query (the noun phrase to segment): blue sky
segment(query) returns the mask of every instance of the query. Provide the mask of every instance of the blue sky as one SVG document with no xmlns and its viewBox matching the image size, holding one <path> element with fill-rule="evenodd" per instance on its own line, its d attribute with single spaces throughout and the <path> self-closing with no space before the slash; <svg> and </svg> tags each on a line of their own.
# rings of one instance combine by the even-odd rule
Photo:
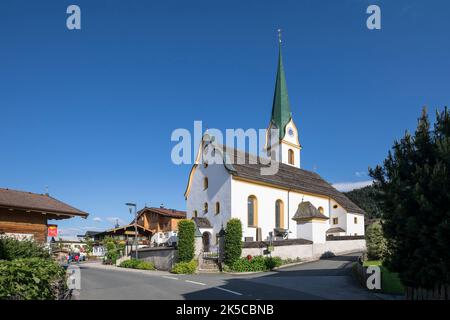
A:
<svg viewBox="0 0 450 320">
<path fill-rule="evenodd" d="M 51 195 L 92 214 L 87 220 L 75 219 L 58 223 L 65 236 L 111 227 L 116 217 L 127 223 L 131 218 L 124 203 L 131 201 L 144 205 L 185 209 L 184 192 L 190 165 L 176 166 L 170 161 L 171 133 L 176 128 L 193 129 L 193 120 L 202 120 L 205 126 L 217 128 L 266 128 L 270 117 L 277 55 L 276 28 L 283 28 L 284 62 L 293 116 L 301 135 L 303 168 L 316 171 L 332 183 L 368 181 L 367 168 L 382 161 L 395 138 L 414 128 L 422 106 L 427 105 L 432 112 L 450 103 L 450 35 L 450 3 L 446 1 L 427 1 L 409 0 L 387 1 L 348 0 L 334 1 L 154 1 L 77 0 L 31 1 L 7 0 L 0 3 L 0 89 L 1 127 L 0 187 L 43 193 L 47 185 Z M 366 9 L 369 4 L 379 4 L 382 12 L 382 30 L 371 31 L 366 28 Z M 79 5 L 82 12 L 82 30 L 70 31 L 66 28 L 66 7 L 71 4 Z"/>
</svg>

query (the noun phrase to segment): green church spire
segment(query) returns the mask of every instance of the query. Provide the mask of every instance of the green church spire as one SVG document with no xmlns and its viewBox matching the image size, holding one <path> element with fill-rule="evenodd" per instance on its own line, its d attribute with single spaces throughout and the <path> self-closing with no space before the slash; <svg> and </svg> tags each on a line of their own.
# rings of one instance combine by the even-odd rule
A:
<svg viewBox="0 0 450 320">
<path fill-rule="evenodd" d="M 284 138 L 285 134 L 285 128 L 287 124 L 292 119 L 291 110 L 289 101 L 287 88 L 284 69 L 283 65 L 281 49 L 281 29 L 278 30 L 279 36 L 279 51 L 277 72 L 275 90 L 273 102 L 271 121 L 279 130 L 279 137 L 280 139 Z"/>
</svg>

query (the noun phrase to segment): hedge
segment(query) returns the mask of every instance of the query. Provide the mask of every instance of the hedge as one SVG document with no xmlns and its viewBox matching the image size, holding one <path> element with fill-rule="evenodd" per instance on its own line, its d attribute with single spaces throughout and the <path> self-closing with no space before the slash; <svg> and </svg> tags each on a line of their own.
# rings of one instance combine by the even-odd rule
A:
<svg viewBox="0 0 450 320">
<path fill-rule="evenodd" d="M 230 265 L 228 266 L 231 271 L 238 272 L 249 272 L 268 271 L 273 269 L 282 265 L 282 259 L 279 257 L 266 257 L 260 256 L 252 257 L 251 256 L 247 257 L 241 258 L 235 261 Z"/>
<path fill-rule="evenodd" d="M 225 264 L 231 265 L 241 257 L 242 249 L 242 225 L 240 219 L 235 218 L 228 220 L 225 232 Z"/>
<path fill-rule="evenodd" d="M 195 245 L 194 240 L 195 242 L 195 223 L 191 220 L 181 220 L 178 224 L 178 258 L 180 262 L 190 262 L 194 257 Z"/>
<path fill-rule="evenodd" d="M 131 260 L 126 260 L 120 263 L 119 267 L 126 268 L 138 269 L 143 270 L 155 270 L 155 267 L 153 263 L 145 261 L 133 259 L 129 259 Z"/>
<path fill-rule="evenodd" d="M 10 261 L 0 261 L 0 299 L 5 300 L 27 300 L 31 299 L 36 300 L 53 299 L 57 299 L 59 292 L 58 288 L 66 289 L 65 274 L 65 270 L 55 262 L 49 259 L 36 258 L 23 258 Z"/>
<path fill-rule="evenodd" d="M 16 239 L 9 237 L 0 237 L 0 260 L 6 260 L 10 261 L 15 259 L 39 257 L 40 258 L 50 258 L 49 250 L 47 250 L 41 245 L 31 240 L 24 240 L 20 241 Z"/>
<path fill-rule="evenodd" d="M 197 268 L 197 262 L 194 260 L 192 260 L 188 262 L 180 262 L 174 265 L 174 266 L 171 271 L 172 273 L 179 274 L 194 274 Z"/>
</svg>

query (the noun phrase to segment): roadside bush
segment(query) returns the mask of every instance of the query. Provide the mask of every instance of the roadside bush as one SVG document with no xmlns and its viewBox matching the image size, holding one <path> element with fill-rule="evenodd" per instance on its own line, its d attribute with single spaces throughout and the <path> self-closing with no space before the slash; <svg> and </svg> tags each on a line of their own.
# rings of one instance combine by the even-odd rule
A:
<svg viewBox="0 0 450 320">
<path fill-rule="evenodd" d="M 191 220 L 181 220 L 178 224 L 178 257 L 180 262 L 190 262 L 194 257 L 195 245 L 194 240 L 195 242 L 195 223 Z"/>
<path fill-rule="evenodd" d="M 65 277 L 65 270 L 55 262 L 49 259 L 35 258 L 25 258 L 8 261 L 4 260 L 0 262 L 0 299 L 9 300 L 27 300 L 31 299 L 35 300 L 52 299 L 56 299 L 58 294 L 58 288 L 66 288 Z"/>
<path fill-rule="evenodd" d="M 234 218 L 229 220 L 226 227 L 225 234 L 225 260 L 224 258 L 226 264 L 231 265 L 240 259 L 242 251 L 242 225 L 239 219 Z"/>
<path fill-rule="evenodd" d="M 120 263 L 119 267 L 126 268 L 136 269 L 145 270 L 155 270 L 155 266 L 152 263 L 145 261 L 133 259 L 129 259 L 131 260 L 127 260 Z"/>
<path fill-rule="evenodd" d="M 279 257 L 269 257 L 257 256 L 251 258 L 247 257 L 238 259 L 235 262 L 228 266 L 230 271 L 239 272 L 250 272 L 267 271 L 271 270 L 276 267 L 282 266 L 282 259 Z"/>
<path fill-rule="evenodd" d="M 367 253 L 369 260 L 383 260 L 387 253 L 387 241 L 384 236 L 381 223 L 377 221 L 368 226 L 366 233 L 366 237 Z"/>
<path fill-rule="evenodd" d="M 194 260 L 189 261 L 191 262 L 180 262 L 175 264 L 171 271 L 172 273 L 179 274 L 192 274 L 196 272 L 197 266 L 197 262 Z"/>
<path fill-rule="evenodd" d="M 279 257 L 268 257 L 270 258 L 266 258 L 265 264 L 266 262 L 266 267 L 270 270 L 275 269 L 273 268 L 279 267 L 283 264 L 283 260 Z"/>
<path fill-rule="evenodd" d="M 10 237 L 0 237 L 0 260 L 11 260 L 25 258 L 31 258 L 35 257 L 44 258 L 50 258 L 49 252 L 43 246 L 38 243 L 31 240 L 24 240 L 20 241 Z"/>
</svg>

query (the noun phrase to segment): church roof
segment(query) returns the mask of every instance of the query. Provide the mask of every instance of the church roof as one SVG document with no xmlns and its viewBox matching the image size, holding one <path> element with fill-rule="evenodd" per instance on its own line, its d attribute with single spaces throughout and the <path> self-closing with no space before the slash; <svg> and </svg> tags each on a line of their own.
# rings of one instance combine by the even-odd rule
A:
<svg viewBox="0 0 450 320">
<path fill-rule="evenodd" d="M 298 207 L 296 212 L 292 219 L 295 220 L 300 220 L 312 218 L 326 219 L 330 219 L 328 217 L 321 213 L 320 212 L 311 202 L 307 201 L 308 202 L 301 202 Z"/>
<path fill-rule="evenodd" d="M 339 227 L 332 227 L 334 228 L 329 228 L 326 232 L 326 234 L 332 233 L 345 232 L 346 232 L 343 228 Z"/>
<path fill-rule="evenodd" d="M 333 199 L 347 211 L 353 213 L 365 214 L 365 212 L 343 194 L 337 190 L 316 173 L 279 162 L 279 169 L 277 173 L 273 175 L 261 175 L 261 168 L 268 166 L 262 163 L 256 156 L 239 150 L 227 148 L 226 146 L 221 146 L 225 153 L 224 158 L 227 157 L 230 159 L 232 164 L 225 165 L 226 169 L 234 176 L 250 180 L 277 186 L 284 188 L 312 194 L 325 196 Z"/>
<path fill-rule="evenodd" d="M 285 134 L 285 128 L 287 124 L 288 124 L 292 117 L 287 88 L 283 63 L 281 49 L 281 39 L 279 45 L 279 50 L 277 71 L 275 89 L 272 108 L 271 123 L 275 125 L 279 130 L 279 137 L 280 139 L 284 138 Z"/>
</svg>

